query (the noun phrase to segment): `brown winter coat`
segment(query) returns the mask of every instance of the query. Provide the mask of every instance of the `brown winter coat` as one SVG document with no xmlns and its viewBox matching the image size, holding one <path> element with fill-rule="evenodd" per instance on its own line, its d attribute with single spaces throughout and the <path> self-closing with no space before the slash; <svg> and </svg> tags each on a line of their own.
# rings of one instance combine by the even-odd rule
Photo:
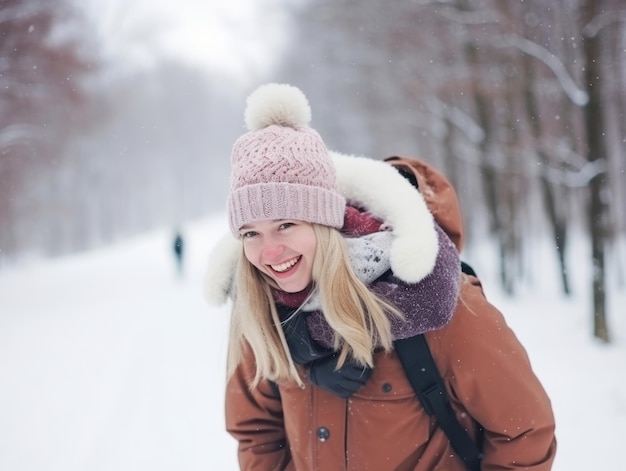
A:
<svg viewBox="0 0 626 471">
<path fill-rule="evenodd" d="M 226 398 L 226 422 L 228 431 L 239 441 L 239 461 L 241 469 L 246 471 L 297 470 L 403 471 L 464 470 L 464 465 L 452 449 L 446 436 L 433 419 L 425 413 L 412 388 L 395 353 L 376 352 L 373 374 L 366 384 L 347 400 L 312 385 L 305 379 L 305 388 L 292 384 L 280 384 L 278 396 L 267 381 L 250 391 L 248 385 L 254 376 L 254 358 L 249 350 L 233 376 L 228 380 Z M 554 419 L 549 399 L 532 370 L 526 352 L 506 323 L 501 313 L 486 301 L 478 278 L 463 275 L 458 303 L 452 320 L 446 327 L 424 334 L 444 381 L 453 407 L 461 423 L 476 437 L 478 423 L 484 427 L 482 470 L 549 470 L 555 455 Z M 444 183 L 437 172 L 429 173 L 420 177 L 420 190 L 428 202 L 428 192 Z M 457 247 L 462 243 L 461 220 L 441 222 L 446 213 L 436 218 L 450 234 L 458 234 Z M 453 193 L 454 207 L 458 213 L 458 204 Z"/>
</svg>

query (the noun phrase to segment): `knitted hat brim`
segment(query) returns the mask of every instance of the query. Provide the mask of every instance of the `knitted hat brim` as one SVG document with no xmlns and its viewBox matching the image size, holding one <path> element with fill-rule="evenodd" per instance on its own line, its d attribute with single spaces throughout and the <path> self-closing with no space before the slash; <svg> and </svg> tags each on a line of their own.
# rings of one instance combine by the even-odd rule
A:
<svg viewBox="0 0 626 471">
<path fill-rule="evenodd" d="M 278 182 L 271 182 L 243 186 L 231 192 L 228 201 L 229 221 L 231 231 L 235 236 L 239 236 L 239 230 L 245 224 L 257 221 L 287 219 L 299 220 L 323 225 L 336 228 L 342 228 L 344 218 L 346 199 L 337 192 L 314 186 L 294 183 Z"/>
</svg>

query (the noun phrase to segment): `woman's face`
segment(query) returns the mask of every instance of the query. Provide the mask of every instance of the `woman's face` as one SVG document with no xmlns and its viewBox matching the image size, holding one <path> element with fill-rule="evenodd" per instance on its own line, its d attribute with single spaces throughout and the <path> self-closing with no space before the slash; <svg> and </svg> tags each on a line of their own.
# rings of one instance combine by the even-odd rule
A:
<svg viewBox="0 0 626 471">
<path fill-rule="evenodd" d="M 313 262 L 317 244 L 317 240 L 311 223 L 295 220 L 264 220 L 250 223 L 245 225 L 240 229 L 245 255 L 248 261 L 254 265 L 257 269 L 271 277 L 284 292 L 294 293 L 304 290 L 312 281 Z"/>
</svg>

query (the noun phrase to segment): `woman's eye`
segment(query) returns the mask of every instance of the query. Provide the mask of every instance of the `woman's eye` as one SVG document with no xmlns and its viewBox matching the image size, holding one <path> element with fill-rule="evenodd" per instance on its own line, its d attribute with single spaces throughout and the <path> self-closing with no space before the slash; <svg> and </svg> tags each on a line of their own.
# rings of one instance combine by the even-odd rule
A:
<svg viewBox="0 0 626 471">
<path fill-rule="evenodd" d="M 280 225 L 280 229 L 286 229 L 290 227 L 294 226 L 294 223 L 290 222 L 285 222 L 287 223 L 283 223 Z"/>
<path fill-rule="evenodd" d="M 241 234 L 242 239 L 243 238 L 250 238 L 254 237 L 257 233 L 254 231 L 248 231 Z"/>
</svg>

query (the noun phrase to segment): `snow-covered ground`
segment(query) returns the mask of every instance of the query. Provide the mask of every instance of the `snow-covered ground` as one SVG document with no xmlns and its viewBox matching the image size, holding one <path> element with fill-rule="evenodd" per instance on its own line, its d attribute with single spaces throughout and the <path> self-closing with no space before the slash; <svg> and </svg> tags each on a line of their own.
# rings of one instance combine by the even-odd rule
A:
<svg viewBox="0 0 626 471">
<path fill-rule="evenodd" d="M 189 226 L 186 231 L 187 253 L 184 278 L 177 278 L 171 250 L 172 234 L 165 230 L 93 252 L 29 265 L 0 272 L 0 471 L 237 470 L 234 441 L 223 431 L 223 406 L 224 372 L 228 310 L 208 307 L 202 296 L 202 280 L 211 246 L 227 226 L 223 217 Z M 622 443 L 626 418 L 626 293 L 611 293 L 613 344 L 603 346 L 591 338 L 587 273 L 575 272 L 576 297 L 568 300 L 558 294 L 551 269 L 518 299 L 503 298 L 487 269 L 493 264 L 472 262 L 484 279 L 487 296 L 502 310 L 528 350 L 536 370 L 552 399 L 557 418 L 559 450 L 554 470 L 623 470 Z M 488 254 L 471 253 L 476 260 L 488 260 Z"/>
</svg>

